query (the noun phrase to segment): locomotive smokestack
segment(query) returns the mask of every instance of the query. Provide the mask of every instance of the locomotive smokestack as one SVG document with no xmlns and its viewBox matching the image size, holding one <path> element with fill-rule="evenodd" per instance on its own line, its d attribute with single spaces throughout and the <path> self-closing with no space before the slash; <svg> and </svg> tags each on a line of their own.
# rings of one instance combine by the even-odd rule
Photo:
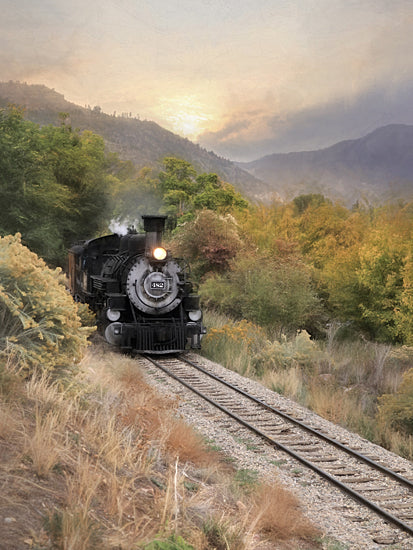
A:
<svg viewBox="0 0 413 550">
<path fill-rule="evenodd" d="M 146 243 L 147 249 L 151 249 L 157 246 L 160 246 L 162 242 L 162 237 L 164 229 L 167 216 L 163 216 L 159 215 L 155 216 L 147 215 L 143 215 L 142 217 L 144 224 L 144 230 L 146 233 Z"/>
</svg>

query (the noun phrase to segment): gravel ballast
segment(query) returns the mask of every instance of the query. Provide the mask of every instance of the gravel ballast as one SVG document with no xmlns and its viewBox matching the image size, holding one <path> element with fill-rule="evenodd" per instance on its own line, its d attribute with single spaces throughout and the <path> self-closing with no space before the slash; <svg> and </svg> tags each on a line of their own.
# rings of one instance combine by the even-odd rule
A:
<svg viewBox="0 0 413 550">
<path fill-rule="evenodd" d="M 338 490 L 332 487 L 323 479 L 281 451 L 268 446 L 254 445 L 254 436 L 245 429 L 238 426 L 221 412 L 172 379 L 157 370 L 148 361 L 140 360 L 148 382 L 162 394 L 179 397 L 179 414 L 190 424 L 194 425 L 201 434 L 233 459 L 236 467 L 256 471 L 263 480 L 277 480 L 296 495 L 302 504 L 304 513 L 324 534 L 324 548 L 341 550 L 350 549 L 371 550 L 387 548 L 413 550 L 413 538 L 399 531 Z M 410 473 L 408 477 L 413 478 L 413 467 L 410 462 L 322 418 L 289 399 L 266 388 L 257 382 L 244 377 L 198 355 L 189 354 L 187 358 L 195 360 L 206 369 L 253 394 L 258 395 L 274 406 L 293 411 L 301 417 L 303 421 L 319 426 L 324 432 L 337 439 L 344 440 L 354 447 L 359 448 L 362 453 L 376 457 L 385 462 L 389 468 Z"/>
</svg>

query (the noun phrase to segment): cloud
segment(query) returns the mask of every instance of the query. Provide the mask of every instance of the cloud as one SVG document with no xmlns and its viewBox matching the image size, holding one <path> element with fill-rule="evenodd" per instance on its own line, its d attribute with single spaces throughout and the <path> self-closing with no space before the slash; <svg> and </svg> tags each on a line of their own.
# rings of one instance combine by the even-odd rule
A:
<svg viewBox="0 0 413 550">
<path fill-rule="evenodd" d="M 378 0 L 374 6 L 368 2 L 356 10 L 353 4 L 349 10 L 332 1 L 326 14 L 330 28 L 326 27 L 326 20 L 314 18 L 319 11 L 307 15 L 308 28 L 303 28 L 303 34 L 273 66 L 276 70 L 260 80 L 261 87 L 254 89 L 250 82 L 238 95 L 230 93 L 222 116 L 220 126 L 201 135 L 198 140 L 201 145 L 233 160 L 250 160 L 266 154 L 324 147 L 343 139 L 355 138 L 388 123 L 413 123 L 413 58 L 410 54 L 413 48 L 413 6 L 401 0 L 392 6 L 393 12 L 389 12 L 389 6 Z"/>
<path fill-rule="evenodd" d="M 354 98 L 340 98 L 329 102 L 292 112 L 282 118 L 277 115 L 273 116 L 261 112 L 259 117 L 250 117 L 244 113 L 244 117 L 237 120 L 228 119 L 226 123 L 219 131 L 206 133 L 199 137 L 199 143 L 208 149 L 212 149 L 222 156 L 235 160 L 252 160 L 270 153 L 310 150 L 326 147 L 341 140 L 358 138 L 381 126 L 392 123 L 413 124 L 413 81 L 406 81 L 403 85 L 372 88 Z"/>
<path fill-rule="evenodd" d="M 213 0 L 198 3 L 191 0 L 154 0 L 148 3 L 131 0 L 36 0 L 3 0 L 0 25 L 0 79 L 12 79 L 48 85 L 64 94 L 67 99 L 79 104 L 99 105 L 107 112 L 133 112 L 175 131 L 178 125 L 209 129 L 197 138 L 201 144 L 227 157 L 241 160 L 272 152 L 318 147 L 346 137 L 358 137 L 359 133 L 386 122 L 399 122 L 404 108 L 407 122 L 411 111 L 410 81 L 413 77 L 413 5 L 411 0 L 283 0 L 259 0 L 252 2 Z M 193 98 L 191 105 L 182 103 L 187 97 Z"/>
</svg>

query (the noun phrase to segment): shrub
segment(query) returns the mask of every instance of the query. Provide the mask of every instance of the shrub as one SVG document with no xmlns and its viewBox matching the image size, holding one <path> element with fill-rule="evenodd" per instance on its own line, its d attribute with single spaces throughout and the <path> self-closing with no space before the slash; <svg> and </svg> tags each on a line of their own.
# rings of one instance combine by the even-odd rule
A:
<svg viewBox="0 0 413 550">
<path fill-rule="evenodd" d="M 254 254 L 242 253 L 231 264 L 231 270 L 223 275 L 208 279 L 201 287 L 201 294 L 205 304 L 235 318 L 244 318 L 256 324 L 276 330 L 280 333 L 285 332 L 293 333 L 298 329 L 304 328 L 313 323 L 320 311 L 320 303 L 314 291 L 309 270 L 299 259 L 284 261 L 279 258 L 258 256 Z"/>
<path fill-rule="evenodd" d="M 83 327 L 78 311 L 78 306 L 66 290 L 60 268 L 52 270 L 35 254 L 21 244 L 20 234 L 9 236 L 0 239 L 0 356 L 16 358 L 25 372 L 30 373 L 37 368 L 48 371 L 71 370 L 80 358 L 88 337 L 95 329 Z"/>
<path fill-rule="evenodd" d="M 398 390 L 395 394 L 385 394 L 379 398 L 379 418 L 382 423 L 391 425 L 393 427 L 401 429 L 408 433 L 413 434 L 413 367 L 404 374 Z"/>
<path fill-rule="evenodd" d="M 307 331 L 301 329 L 293 338 L 289 339 L 284 335 L 282 335 L 280 341 L 276 340 L 272 342 L 267 341 L 267 343 L 254 358 L 254 363 L 257 367 L 260 365 L 265 369 L 271 368 L 277 370 L 281 368 L 293 368 L 297 366 L 304 367 L 311 371 L 317 362 L 322 357 L 322 353 L 318 348 L 315 342 L 311 338 Z"/>
</svg>

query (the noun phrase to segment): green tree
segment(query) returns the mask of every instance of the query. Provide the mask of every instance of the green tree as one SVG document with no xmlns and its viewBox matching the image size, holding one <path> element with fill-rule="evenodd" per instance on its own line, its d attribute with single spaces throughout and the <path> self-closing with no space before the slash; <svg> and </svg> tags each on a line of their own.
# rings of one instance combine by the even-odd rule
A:
<svg viewBox="0 0 413 550">
<path fill-rule="evenodd" d="M 189 162 L 172 157 L 166 157 L 163 162 L 165 169 L 159 173 L 160 188 L 163 195 L 165 213 L 170 216 L 172 225 L 178 221 L 183 222 L 194 219 L 197 211 L 207 209 L 224 214 L 228 213 L 235 209 L 245 209 L 248 205 L 247 201 L 229 184 L 221 181 L 215 173 L 197 175 L 195 168 Z"/>
<path fill-rule="evenodd" d="M 25 243 L 48 262 L 55 265 L 63 263 L 66 255 L 66 250 L 75 240 L 91 236 L 103 229 L 110 217 L 109 198 L 118 184 L 118 178 L 111 173 L 102 138 L 89 132 L 79 133 L 64 125 L 60 127 L 47 126 L 42 128 L 24 119 L 22 111 L 14 107 L 0 110 L 0 199 L 2 206 L 0 221 L 0 236 L 20 232 Z"/>
<path fill-rule="evenodd" d="M 159 177 L 160 187 L 163 193 L 163 198 L 166 214 L 175 219 L 183 215 L 191 209 L 192 205 L 192 199 L 198 189 L 198 185 L 196 181 L 196 171 L 189 162 L 172 157 L 167 157 L 163 160 L 164 170 L 160 172 Z"/>
<path fill-rule="evenodd" d="M 0 201 L 2 208 L 0 219 L 0 234 L 5 235 L 20 231 L 25 241 L 42 256 L 49 259 L 56 259 L 56 249 L 62 249 L 63 241 L 56 225 L 57 220 L 63 219 L 68 213 L 68 202 L 69 196 L 66 189 L 62 189 L 56 181 L 48 163 L 48 150 L 46 141 L 40 132 L 38 126 L 23 119 L 22 111 L 13 107 L 0 111 Z"/>
<path fill-rule="evenodd" d="M 89 131 L 79 134 L 64 126 L 57 128 L 49 126 L 41 130 L 48 147 L 47 161 L 57 184 L 62 191 L 68 198 L 68 214 L 60 220 L 59 228 L 63 237 L 63 242 L 66 247 L 78 239 L 93 236 L 107 226 L 111 213 L 109 208 L 111 195 L 115 193 L 118 183 L 117 178 L 108 173 L 108 166 L 103 138 Z"/>
<path fill-rule="evenodd" d="M 301 215 L 311 206 L 312 208 L 316 208 L 323 204 L 327 203 L 331 204 L 330 200 L 325 198 L 322 194 L 307 194 L 305 195 L 299 195 L 293 199 L 293 203 L 297 214 Z"/>
<path fill-rule="evenodd" d="M 230 184 L 222 182 L 217 175 L 213 174 L 202 174 L 196 177 L 196 181 L 198 185 L 197 192 L 193 200 L 193 205 L 196 210 L 205 209 L 216 211 L 223 214 L 228 213 L 235 209 L 240 209 L 245 210 L 248 206 L 247 202 Z"/>
</svg>

